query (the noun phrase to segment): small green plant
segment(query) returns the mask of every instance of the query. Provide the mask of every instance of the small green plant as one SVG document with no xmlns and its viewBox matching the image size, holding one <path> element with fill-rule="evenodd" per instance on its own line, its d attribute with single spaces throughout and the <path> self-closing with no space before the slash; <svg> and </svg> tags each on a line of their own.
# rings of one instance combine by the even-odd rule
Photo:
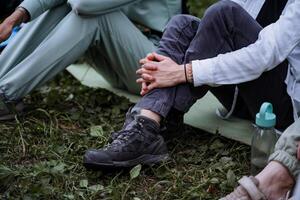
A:
<svg viewBox="0 0 300 200">
<path fill-rule="evenodd" d="M 97 199 L 112 200 L 129 199 L 140 200 L 206 199 L 218 199 L 232 190 L 235 186 L 237 179 L 249 172 L 249 147 L 233 141 L 228 140 L 218 136 L 213 136 L 196 129 L 186 126 L 180 138 L 175 138 L 167 143 L 172 158 L 170 162 L 152 167 L 143 167 L 139 165 L 132 169 L 106 173 L 102 172 L 87 171 L 82 164 L 82 157 L 88 148 L 101 148 L 107 143 L 110 133 L 120 129 L 123 123 L 126 111 L 132 104 L 126 99 L 115 95 L 105 90 L 88 88 L 82 85 L 67 73 L 63 73 L 46 86 L 41 88 L 26 98 L 26 102 L 32 106 L 29 113 L 15 122 L 0 123 L 1 138 L 0 143 L 0 199 L 16 200 L 20 199 L 34 199 L 62 200 L 69 199 L 90 200 Z M 202 16 L 206 7 L 214 2 L 213 0 L 189 0 L 188 5 L 192 14 Z"/>
</svg>

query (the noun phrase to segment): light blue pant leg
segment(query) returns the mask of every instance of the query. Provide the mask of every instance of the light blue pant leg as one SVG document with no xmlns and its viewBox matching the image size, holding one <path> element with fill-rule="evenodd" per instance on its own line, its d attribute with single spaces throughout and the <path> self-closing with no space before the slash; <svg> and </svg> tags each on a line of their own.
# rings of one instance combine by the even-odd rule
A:
<svg viewBox="0 0 300 200">
<path fill-rule="evenodd" d="M 20 98 L 32 91 L 33 89 L 54 77 L 57 74 L 63 70 L 85 52 L 91 43 L 97 37 L 97 31 L 96 20 L 92 18 L 82 18 L 78 16 L 73 12 L 69 12 L 60 22 L 48 35 L 34 51 L 28 56 L 4 75 L 0 80 L 0 90 L 8 100 L 15 100 Z"/>
<path fill-rule="evenodd" d="M 136 27 L 126 16 L 123 12 L 112 12 L 98 18 L 100 35 L 100 39 L 97 44 L 91 47 L 87 53 L 88 60 L 92 61 L 92 66 L 108 80 L 113 86 L 127 90 L 138 95 L 140 91 L 140 87 L 136 82 L 137 76 L 136 71 L 139 67 L 139 60 L 147 55 L 147 54 L 156 50 L 156 46 L 144 35 Z"/>
<path fill-rule="evenodd" d="M 146 53 L 153 51 L 155 47 L 130 21 L 122 12 L 118 11 L 103 15 L 94 17 L 81 17 L 72 12 L 65 16 L 40 44 L 33 52 L 2 76 L 0 80 L 0 90 L 8 100 L 16 100 L 21 98 L 30 92 L 34 89 L 52 78 L 81 56 L 92 44 L 97 46 L 99 54 L 94 60 L 106 60 L 110 66 L 103 66 L 107 76 L 110 70 L 117 74 L 126 87 L 133 92 L 138 92 L 139 87 L 135 82 L 136 77 L 135 72 L 138 66 L 138 60 L 146 55 Z M 102 66 L 97 65 L 97 68 L 100 72 Z M 101 51 L 104 55 L 100 55 Z M 14 59 L 18 59 L 16 55 Z"/>
<path fill-rule="evenodd" d="M 50 31 L 54 29 L 59 22 L 70 12 L 70 7 L 66 4 L 47 12 L 37 19 L 25 25 L 16 36 L 4 50 L 0 56 L 0 78 L 4 76 L 25 58 L 33 52 L 35 48 L 37 48 L 49 33 Z"/>
</svg>

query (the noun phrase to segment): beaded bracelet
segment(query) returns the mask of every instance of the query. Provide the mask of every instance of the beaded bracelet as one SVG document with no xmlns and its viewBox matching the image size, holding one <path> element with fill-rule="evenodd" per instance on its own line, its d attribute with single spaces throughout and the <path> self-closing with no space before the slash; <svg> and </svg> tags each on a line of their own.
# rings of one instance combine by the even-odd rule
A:
<svg viewBox="0 0 300 200">
<path fill-rule="evenodd" d="M 192 66 L 190 65 L 189 65 L 186 70 L 187 70 L 186 75 L 187 73 L 187 82 L 191 84 L 193 84 L 194 81 L 193 76 Z"/>
<path fill-rule="evenodd" d="M 184 69 L 185 75 L 186 83 L 188 83 L 187 73 L 186 68 L 186 63 L 184 63 Z"/>
</svg>

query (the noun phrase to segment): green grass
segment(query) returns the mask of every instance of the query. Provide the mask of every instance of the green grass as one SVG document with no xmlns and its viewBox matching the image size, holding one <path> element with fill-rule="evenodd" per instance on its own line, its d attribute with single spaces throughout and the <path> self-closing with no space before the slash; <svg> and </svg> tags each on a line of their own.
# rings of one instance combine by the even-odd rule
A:
<svg viewBox="0 0 300 200">
<path fill-rule="evenodd" d="M 105 145 L 111 132 L 119 130 L 122 125 L 126 111 L 131 105 L 127 99 L 116 96 L 105 90 L 88 88 L 81 85 L 68 74 L 64 73 L 44 87 L 27 97 L 26 101 L 30 106 L 26 115 L 18 118 L 14 121 L 0 124 L 1 135 L 0 144 L 0 199 L 101 199 L 131 199 L 135 200 L 150 199 L 217 199 L 231 191 L 240 177 L 249 172 L 249 147 L 222 137 L 205 133 L 199 130 L 186 126 L 180 136 L 168 142 L 168 147 L 173 160 L 151 168 L 138 166 L 132 169 L 113 172 L 100 172 L 87 171 L 82 165 L 82 157 L 85 151 L 90 148 L 99 148 Z M 213 0 L 189 0 L 190 9 L 192 14 L 202 16 L 205 9 Z"/>
<path fill-rule="evenodd" d="M 219 136 L 213 136 L 196 129 L 186 126 L 180 137 L 168 142 L 168 147 L 172 158 L 170 162 L 150 168 L 144 167 L 140 172 L 139 166 L 131 171 L 127 170 L 107 173 L 86 171 L 82 164 L 82 157 L 85 151 L 90 148 L 99 148 L 106 144 L 108 137 L 112 131 L 118 130 L 122 125 L 126 111 L 131 104 L 127 99 L 116 96 L 109 92 L 101 89 L 92 89 L 81 85 L 68 74 L 64 73 L 58 77 L 49 84 L 26 98 L 26 102 L 31 106 L 28 113 L 15 121 L 0 124 L 1 135 L 0 146 L 0 199 L 132 199 L 136 200 L 143 199 L 217 199 L 232 190 L 238 178 L 249 172 L 249 147 L 233 141 L 228 140 Z"/>
</svg>

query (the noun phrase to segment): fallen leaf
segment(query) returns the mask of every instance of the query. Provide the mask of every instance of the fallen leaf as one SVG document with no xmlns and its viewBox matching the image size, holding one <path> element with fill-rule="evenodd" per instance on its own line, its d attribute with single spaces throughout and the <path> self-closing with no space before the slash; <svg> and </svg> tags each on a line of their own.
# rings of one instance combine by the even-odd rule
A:
<svg viewBox="0 0 300 200">
<path fill-rule="evenodd" d="M 130 179 L 132 180 L 138 177 L 140 174 L 142 167 L 140 164 L 136 166 L 132 169 L 131 168 L 130 175 Z"/>
<path fill-rule="evenodd" d="M 93 137 L 102 137 L 104 134 L 103 127 L 101 126 L 92 126 L 90 129 L 90 135 Z"/>
<path fill-rule="evenodd" d="M 83 188 L 87 188 L 88 186 L 88 180 L 84 179 L 85 180 L 81 180 L 80 183 L 80 187 Z"/>
</svg>

